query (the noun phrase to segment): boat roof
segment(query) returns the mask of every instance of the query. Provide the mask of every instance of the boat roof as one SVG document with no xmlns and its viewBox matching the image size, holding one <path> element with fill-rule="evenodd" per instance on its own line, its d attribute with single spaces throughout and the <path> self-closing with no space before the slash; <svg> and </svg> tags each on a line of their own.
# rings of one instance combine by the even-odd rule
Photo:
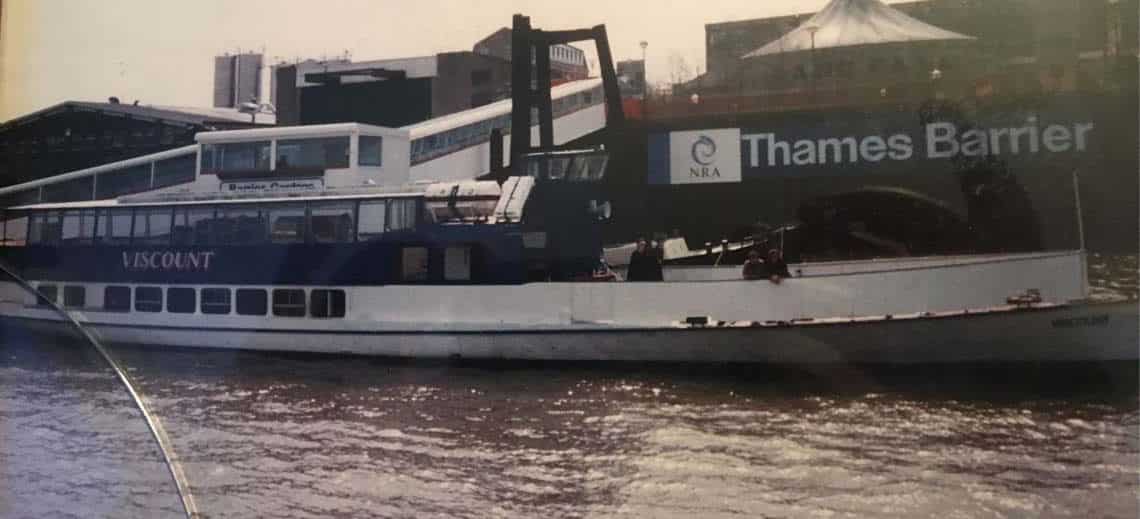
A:
<svg viewBox="0 0 1140 519">
<path fill-rule="evenodd" d="M 204 144 L 231 142 L 256 141 L 293 138 L 314 138 L 351 135 L 356 134 L 379 136 L 403 137 L 405 133 L 398 129 L 389 128 L 354 122 L 292 126 L 203 132 L 195 135 L 196 142 Z"/>
<path fill-rule="evenodd" d="M 777 39 L 745 55 L 746 58 L 817 49 L 904 42 L 952 40 L 973 40 L 973 37 L 940 28 L 914 18 L 877 0 L 832 0 L 827 6 L 796 28 Z"/>
<path fill-rule="evenodd" d="M 148 164 L 152 162 L 182 156 L 195 154 L 198 148 L 196 144 L 189 145 L 159 152 L 140 156 L 56 175 L 0 188 L 0 196 L 61 182 L 140 165 Z"/>
<path fill-rule="evenodd" d="M 139 197 L 124 197 L 116 199 L 52 203 L 42 203 L 8 208 L 9 211 L 24 210 L 70 210 L 127 207 L 210 205 L 259 203 L 257 204 L 292 203 L 314 201 L 356 200 L 374 198 L 414 198 L 423 196 L 424 190 L 410 190 L 408 185 L 400 188 L 373 188 L 366 191 L 350 192 L 327 191 L 322 193 L 272 194 L 263 195 L 219 196 L 213 193 L 212 197 L 192 198 L 177 198 L 163 199 L 155 195 L 151 195 L 145 198 Z"/>
</svg>

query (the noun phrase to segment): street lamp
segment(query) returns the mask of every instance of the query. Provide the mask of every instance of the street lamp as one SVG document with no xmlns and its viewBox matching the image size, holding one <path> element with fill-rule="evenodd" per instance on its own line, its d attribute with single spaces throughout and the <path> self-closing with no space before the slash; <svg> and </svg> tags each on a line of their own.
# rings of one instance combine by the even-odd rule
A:
<svg viewBox="0 0 1140 519">
<path fill-rule="evenodd" d="M 646 50 L 648 46 L 648 41 L 642 40 L 639 45 L 641 49 L 642 55 L 642 74 L 641 74 L 643 100 L 647 99 L 647 77 L 646 54 Z"/>
<path fill-rule="evenodd" d="M 816 47 L 815 36 L 820 27 L 812 25 L 805 28 L 809 33 L 811 38 L 810 61 L 810 75 L 811 93 L 812 101 L 814 102 L 816 95 L 816 72 L 815 53 Z"/>
</svg>

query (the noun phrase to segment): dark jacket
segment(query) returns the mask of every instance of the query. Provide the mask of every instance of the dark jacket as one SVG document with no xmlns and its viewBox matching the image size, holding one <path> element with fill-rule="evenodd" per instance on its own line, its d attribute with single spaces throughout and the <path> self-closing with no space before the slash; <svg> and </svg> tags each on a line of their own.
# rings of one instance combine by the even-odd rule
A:
<svg viewBox="0 0 1140 519">
<path fill-rule="evenodd" d="M 655 250 L 648 247 L 644 253 L 635 250 L 631 255 L 626 277 L 628 281 L 659 281 L 663 280 L 662 270 L 659 256 Z"/>
<path fill-rule="evenodd" d="M 764 263 L 764 267 L 766 274 L 766 278 L 775 275 L 785 278 L 791 277 L 790 273 L 786 264 L 782 259 L 774 261 L 767 261 Z"/>
</svg>

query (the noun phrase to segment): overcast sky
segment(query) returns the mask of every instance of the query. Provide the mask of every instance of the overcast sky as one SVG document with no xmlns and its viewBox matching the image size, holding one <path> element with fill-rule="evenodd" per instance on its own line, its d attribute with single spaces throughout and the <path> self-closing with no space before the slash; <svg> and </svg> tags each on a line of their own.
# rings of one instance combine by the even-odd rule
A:
<svg viewBox="0 0 1140 519">
<path fill-rule="evenodd" d="M 474 42 L 501 27 L 509 25 L 513 13 L 528 14 L 534 26 L 548 29 L 579 28 L 605 22 L 616 59 L 640 58 L 639 41 L 648 41 L 648 73 L 652 82 L 669 78 L 670 54 L 680 54 L 694 72 L 704 69 L 704 23 L 817 11 L 827 0 L 229 0 L 2 0 L 0 84 L 0 120 L 5 120 L 67 100 L 101 101 L 112 95 L 128 102 L 138 99 L 144 104 L 208 106 L 212 103 L 212 56 L 229 51 L 264 49 L 267 64 L 283 60 L 338 55 L 348 51 L 354 60 L 406 57 L 470 49 Z M 582 45 L 594 60 L 592 46 Z"/>
</svg>

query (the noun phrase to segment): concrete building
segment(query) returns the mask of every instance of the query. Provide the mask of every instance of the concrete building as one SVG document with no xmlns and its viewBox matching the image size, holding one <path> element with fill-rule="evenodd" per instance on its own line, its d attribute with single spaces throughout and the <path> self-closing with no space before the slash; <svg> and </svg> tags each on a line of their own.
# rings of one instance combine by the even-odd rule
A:
<svg viewBox="0 0 1140 519">
<path fill-rule="evenodd" d="M 306 61 L 273 67 L 274 92 L 272 96 L 279 123 L 283 125 L 312 124 L 339 122 L 358 122 L 389 127 L 400 127 L 487 104 L 510 96 L 510 62 L 499 58 L 467 51 L 459 51 L 419 57 L 351 62 L 346 60 L 328 61 Z"/>
<path fill-rule="evenodd" d="M 646 70 L 644 60 L 627 60 L 617 62 L 615 67 L 619 82 L 622 97 L 633 97 L 640 98 L 644 96 L 647 87 L 646 82 Z"/>
<path fill-rule="evenodd" d="M 214 60 L 214 77 L 213 106 L 219 108 L 235 108 L 243 103 L 252 101 L 256 102 L 261 100 L 261 83 L 262 55 L 253 53 L 241 53 L 243 54 L 216 56 Z"/>
<path fill-rule="evenodd" d="M 948 95 L 985 95 L 1046 93 L 1111 88 L 1120 67 L 1135 69 L 1137 42 L 1137 0 L 996 0 L 981 2 L 954 0 L 929 0 L 892 4 L 889 8 L 927 24 L 975 38 L 969 41 L 905 42 L 889 45 L 859 45 L 811 50 L 790 48 L 760 56 L 745 57 L 767 45 L 779 43 L 781 37 L 805 25 L 815 13 L 708 24 L 706 28 L 707 73 L 689 85 L 681 95 L 699 93 L 704 100 L 717 97 L 770 97 L 759 106 L 852 104 L 929 95 L 931 78 L 939 79 Z"/>
<path fill-rule="evenodd" d="M 571 45 L 563 44 L 550 46 L 551 79 L 556 82 L 583 79 L 587 77 L 589 73 L 584 51 Z M 498 30 L 475 44 L 472 50 L 477 54 L 487 56 L 493 56 L 507 61 L 511 61 L 511 29 L 505 27 Z"/>
</svg>

